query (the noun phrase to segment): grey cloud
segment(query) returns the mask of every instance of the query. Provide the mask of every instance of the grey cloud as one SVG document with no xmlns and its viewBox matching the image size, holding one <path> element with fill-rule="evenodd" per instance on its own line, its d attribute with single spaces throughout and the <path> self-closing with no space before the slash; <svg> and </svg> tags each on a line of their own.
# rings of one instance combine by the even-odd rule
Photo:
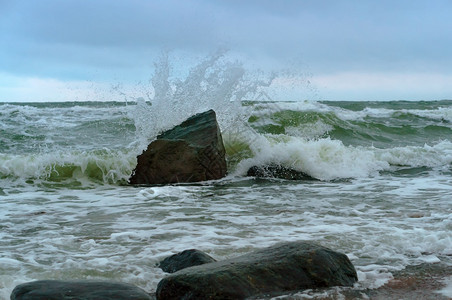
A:
<svg viewBox="0 0 452 300">
<path fill-rule="evenodd" d="M 63 43 L 102 46 L 140 46 L 152 44 L 171 44 L 180 39 L 188 42 L 188 36 L 195 44 L 203 41 L 209 34 L 209 18 L 205 13 L 196 11 L 196 7 L 188 5 L 189 2 L 174 1 L 140 1 L 136 0 L 126 1 L 76 1 L 72 0 L 62 1 L 42 0 L 29 3 L 15 12 L 19 15 L 17 24 L 13 24 L 11 29 L 19 34 L 29 38 L 51 43 Z M 200 29 L 205 33 L 202 38 L 195 35 Z"/>
<path fill-rule="evenodd" d="M 409 70 L 421 69 L 434 70 L 452 70 L 452 62 L 450 56 L 452 45 L 450 10 L 452 3 L 446 0 L 432 2 L 420 1 L 378 1 L 250 0 L 245 1 L 233 0 L 156 0 L 152 1 L 138 0 L 121 1 L 113 0 L 82 1 L 78 0 L 0 1 L 0 9 L 4 9 L 0 23 L 0 69 L 56 76 L 77 69 L 77 76 L 83 76 L 83 68 L 115 69 L 120 70 L 133 69 L 153 59 L 148 56 L 164 49 L 176 49 L 197 52 L 210 51 L 222 45 L 227 45 L 234 51 L 263 59 L 272 63 L 297 59 L 311 65 L 314 71 L 327 73 L 339 70 L 386 70 L 390 69 Z"/>
</svg>

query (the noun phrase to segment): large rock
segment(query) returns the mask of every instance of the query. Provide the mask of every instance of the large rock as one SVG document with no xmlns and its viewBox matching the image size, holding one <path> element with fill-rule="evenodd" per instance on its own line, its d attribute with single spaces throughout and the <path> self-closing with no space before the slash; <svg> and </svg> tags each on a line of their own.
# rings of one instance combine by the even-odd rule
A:
<svg viewBox="0 0 452 300">
<path fill-rule="evenodd" d="M 251 176 L 261 178 L 277 178 L 289 180 L 316 180 L 316 179 L 305 173 L 286 167 L 276 164 L 268 164 L 270 165 L 258 166 L 254 166 L 250 168 L 247 172 L 247 176 Z"/>
<path fill-rule="evenodd" d="M 189 249 L 178 253 L 166 258 L 159 263 L 159 267 L 164 271 L 169 273 L 173 273 L 180 270 L 188 267 L 200 265 L 208 263 L 215 262 L 216 260 L 207 254 L 201 251 L 194 249 Z"/>
<path fill-rule="evenodd" d="M 159 282 L 156 293 L 157 299 L 243 299 L 254 296 L 273 296 L 305 289 L 321 288 L 335 286 L 352 286 L 357 280 L 357 274 L 354 267 L 345 254 L 339 253 L 314 243 L 301 241 L 284 243 L 260 250 L 235 258 L 183 269 L 165 278 Z"/>
<path fill-rule="evenodd" d="M 93 300 L 151 300 L 153 298 L 143 290 L 135 286 L 123 283 L 96 281 L 69 281 L 47 280 L 41 280 L 22 284 L 15 287 L 10 297 L 11 300 Z"/>
<path fill-rule="evenodd" d="M 129 180 L 130 184 L 161 184 L 204 181 L 209 180 L 219 179 L 225 176 L 227 171 L 225 156 L 225 151 L 220 130 L 216 119 L 216 115 L 213 109 L 191 117 L 179 125 L 170 130 L 165 132 L 157 137 L 137 159 L 137 165 Z"/>
</svg>

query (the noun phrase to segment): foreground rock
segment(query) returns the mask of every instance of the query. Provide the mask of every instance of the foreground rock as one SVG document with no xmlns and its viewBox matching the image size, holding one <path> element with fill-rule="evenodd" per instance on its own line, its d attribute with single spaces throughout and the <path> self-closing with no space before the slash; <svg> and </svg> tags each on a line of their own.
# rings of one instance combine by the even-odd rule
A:
<svg viewBox="0 0 452 300">
<path fill-rule="evenodd" d="M 149 300 L 153 298 L 143 290 L 132 285 L 122 283 L 98 281 L 67 281 L 45 280 L 26 283 L 16 286 L 11 295 L 10 300 L 17 300 L 83 300 L 113 300 Z"/>
<path fill-rule="evenodd" d="M 137 166 L 133 172 L 129 180 L 130 184 L 166 184 L 171 183 L 194 182 L 219 179 L 225 176 L 227 170 L 225 156 L 225 151 L 220 130 L 216 119 L 216 115 L 213 109 L 191 117 L 179 125 L 170 130 L 165 132 L 157 137 L 137 159 Z"/>
<path fill-rule="evenodd" d="M 247 176 L 259 177 L 266 178 L 277 178 L 289 180 L 316 180 L 316 179 L 302 172 L 276 164 L 269 164 L 271 165 L 259 166 L 254 166 L 250 168 L 247 172 Z"/>
<path fill-rule="evenodd" d="M 216 262 L 216 260 L 210 256 L 203 252 L 195 249 L 189 249 L 178 253 L 166 258 L 159 263 L 159 267 L 164 271 L 169 273 L 173 273 L 180 270 L 188 267 L 200 265 L 213 262 Z"/>
<path fill-rule="evenodd" d="M 345 254 L 340 253 L 310 242 L 291 242 L 280 244 L 232 259 L 192 267 L 181 270 L 163 279 L 158 285 L 156 293 L 157 299 L 243 299 L 254 296 L 273 296 L 298 290 L 338 286 L 352 286 L 357 280 L 357 275 L 355 269 Z"/>
</svg>

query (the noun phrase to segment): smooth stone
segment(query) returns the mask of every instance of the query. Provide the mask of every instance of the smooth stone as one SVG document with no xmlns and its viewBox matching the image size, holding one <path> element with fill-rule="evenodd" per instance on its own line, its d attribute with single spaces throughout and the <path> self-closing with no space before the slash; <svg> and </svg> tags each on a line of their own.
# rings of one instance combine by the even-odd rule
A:
<svg viewBox="0 0 452 300">
<path fill-rule="evenodd" d="M 157 299 L 242 299 L 259 296 L 275 296 L 307 289 L 325 288 L 335 286 L 352 286 L 357 280 L 357 272 L 346 255 L 311 242 L 299 241 L 279 244 L 238 257 L 222 261 L 215 262 L 183 269 L 161 280 L 158 285 L 156 293 Z"/>
<path fill-rule="evenodd" d="M 166 258 L 159 263 L 159 267 L 164 271 L 168 273 L 173 273 L 182 269 L 190 267 L 204 264 L 214 262 L 216 262 L 216 260 L 207 254 L 199 250 L 193 249 L 189 249 L 178 253 Z"/>
<path fill-rule="evenodd" d="M 70 281 L 48 280 L 40 280 L 21 284 L 15 287 L 10 297 L 11 300 L 97 300 L 151 300 L 153 298 L 143 290 L 133 285 L 123 283 L 102 281 Z"/>
</svg>

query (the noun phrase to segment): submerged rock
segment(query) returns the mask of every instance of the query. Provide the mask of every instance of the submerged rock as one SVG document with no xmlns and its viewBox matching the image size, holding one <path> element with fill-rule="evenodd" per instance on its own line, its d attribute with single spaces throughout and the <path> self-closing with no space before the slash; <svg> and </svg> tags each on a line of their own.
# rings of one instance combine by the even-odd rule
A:
<svg viewBox="0 0 452 300">
<path fill-rule="evenodd" d="M 216 262 L 216 260 L 210 256 L 203 252 L 195 249 L 189 249 L 178 253 L 166 258 L 159 263 L 159 267 L 164 271 L 169 273 L 173 273 L 180 270 L 188 267 L 200 265 L 213 262 Z"/>
<path fill-rule="evenodd" d="M 352 286 L 357 280 L 357 273 L 347 256 L 311 242 L 298 241 L 279 244 L 235 258 L 192 267 L 181 270 L 165 278 L 159 282 L 156 293 L 157 299 L 243 299 L 254 296 L 275 296 L 285 293 L 309 289 L 337 286 Z"/>
<path fill-rule="evenodd" d="M 179 125 L 165 132 L 157 137 L 137 159 L 137 165 L 130 178 L 128 183 L 135 184 L 161 184 L 191 182 L 195 182 L 218 179 L 225 177 L 227 170 L 225 156 L 225 150 L 220 130 L 216 119 L 216 115 L 213 109 L 191 117 Z"/>
<path fill-rule="evenodd" d="M 10 298 L 12 300 L 72 300 L 76 299 L 80 300 L 84 299 L 109 300 L 149 300 L 153 298 L 143 290 L 135 286 L 123 283 L 98 281 L 69 281 L 47 280 L 41 280 L 22 284 L 15 287 Z"/>
<path fill-rule="evenodd" d="M 254 166 L 250 168 L 247 172 L 247 176 L 259 177 L 268 178 L 277 178 L 289 180 L 316 180 L 316 179 L 300 171 L 299 171 L 279 165 L 275 164 L 269 164 L 271 165 L 258 166 Z"/>
</svg>

